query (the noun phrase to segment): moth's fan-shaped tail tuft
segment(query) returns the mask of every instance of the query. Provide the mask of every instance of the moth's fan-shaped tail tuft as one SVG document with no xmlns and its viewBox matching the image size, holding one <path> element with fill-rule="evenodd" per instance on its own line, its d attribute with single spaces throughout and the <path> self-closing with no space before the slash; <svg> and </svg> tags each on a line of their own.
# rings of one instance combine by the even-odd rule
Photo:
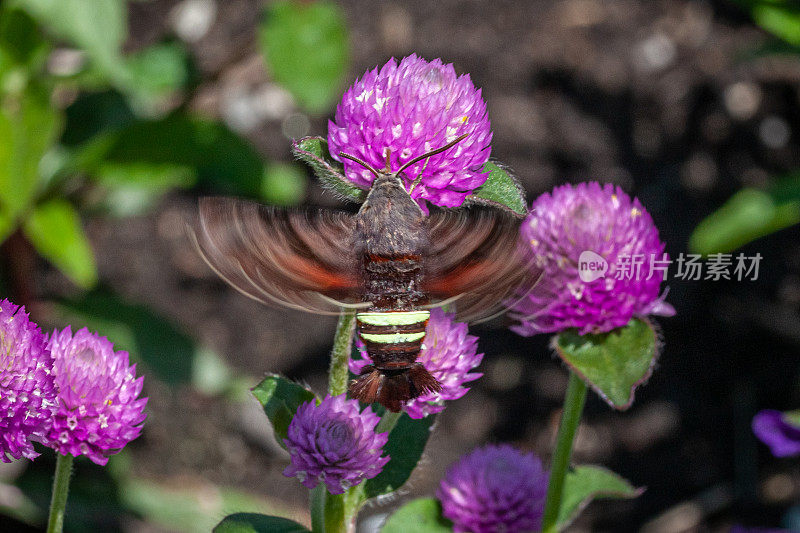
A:
<svg viewBox="0 0 800 533">
<path fill-rule="evenodd" d="M 406 401 L 416 398 L 424 394 L 433 393 L 441 391 L 441 385 L 435 377 L 420 363 L 413 363 L 409 368 L 395 371 L 387 374 L 383 373 L 372 365 L 366 366 L 359 377 L 351 382 L 349 390 L 352 397 L 366 403 L 378 402 L 392 412 L 399 412 Z"/>
</svg>

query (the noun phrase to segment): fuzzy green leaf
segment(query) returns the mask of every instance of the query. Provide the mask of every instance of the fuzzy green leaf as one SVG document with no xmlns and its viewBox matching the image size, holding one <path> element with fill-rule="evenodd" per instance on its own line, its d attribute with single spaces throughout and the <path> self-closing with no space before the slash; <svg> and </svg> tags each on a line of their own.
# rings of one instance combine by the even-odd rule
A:
<svg viewBox="0 0 800 533">
<path fill-rule="evenodd" d="M 57 198 L 37 206 L 23 223 L 23 231 L 39 253 L 49 260 L 78 285 L 84 288 L 91 288 L 97 281 L 97 272 L 93 252 L 81 225 L 80 217 L 74 207 L 65 200 Z"/>
<path fill-rule="evenodd" d="M 635 498 L 642 494 L 645 490 L 635 488 L 627 481 L 616 474 L 602 467 L 584 465 L 576 467 L 567 474 L 565 481 L 563 497 L 557 524 L 559 532 L 567 527 L 591 501 L 602 498 L 621 499 L 628 499 Z"/>
<path fill-rule="evenodd" d="M 436 416 L 431 415 L 419 420 L 412 419 L 404 412 L 389 435 L 389 439 L 384 448 L 384 453 L 390 456 L 390 460 L 384 467 L 379 475 L 365 482 L 365 495 L 367 499 L 396 491 L 407 481 L 420 459 L 430 435 Z"/>
<path fill-rule="evenodd" d="M 555 337 L 553 344 L 559 355 L 571 368 L 580 377 L 613 408 L 623 410 L 629 408 L 634 399 L 635 389 L 647 380 L 651 374 L 657 358 L 657 339 L 654 329 L 648 322 L 634 318 L 628 325 L 602 334 L 579 335 L 575 330 L 568 330 Z"/>
<path fill-rule="evenodd" d="M 442 516 L 441 503 L 433 498 L 419 498 L 405 504 L 389 517 L 382 528 L 380 533 L 405 533 L 412 530 L 416 533 L 450 533 L 452 529 L 452 523 Z"/>
<path fill-rule="evenodd" d="M 252 393 L 261 404 L 274 429 L 277 442 L 285 448 L 283 441 L 286 437 L 289 425 L 297 410 L 300 405 L 316 398 L 312 392 L 300 385 L 276 374 L 270 374 L 252 389 Z"/>
<path fill-rule="evenodd" d="M 342 165 L 337 161 L 333 160 L 329 154 L 327 141 L 321 137 L 307 137 L 293 141 L 293 152 L 296 157 L 311 167 L 324 187 L 342 199 L 360 203 L 366 198 L 367 191 L 357 187 L 345 178 Z"/>
<path fill-rule="evenodd" d="M 285 518 L 254 513 L 236 513 L 226 517 L 213 529 L 213 533 L 310 533 L 308 529 L 294 521 Z"/>
<path fill-rule="evenodd" d="M 466 204 L 479 204 L 502 208 L 510 211 L 518 217 L 523 217 L 528 213 L 523 189 L 511 174 L 493 162 L 487 162 L 483 169 L 490 172 L 485 183 L 472 194 L 466 197 Z"/>
<path fill-rule="evenodd" d="M 276 80 L 290 91 L 301 106 L 313 113 L 322 113 L 328 111 L 339 95 L 344 84 L 349 56 L 346 25 L 341 8 L 332 2 L 322 0 L 310 2 L 284 0 L 269 4 L 259 31 L 259 42 L 268 68 Z"/>
</svg>

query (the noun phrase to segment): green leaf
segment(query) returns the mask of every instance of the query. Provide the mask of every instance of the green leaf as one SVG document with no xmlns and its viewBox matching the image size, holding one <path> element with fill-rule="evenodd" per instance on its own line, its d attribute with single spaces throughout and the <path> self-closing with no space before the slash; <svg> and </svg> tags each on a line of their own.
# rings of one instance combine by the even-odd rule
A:
<svg viewBox="0 0 800 533">
<path fill-rule="evenodd" d="M 295 205 L 300 203 L 306 194 L 307 182 L 306 174 L 300 166 L 295 164 L 274 163 L 267 166 L 261 186 L 261 199 L 268 203 L 275 205 Z"/>
<path fill-rule="evenodd" d="M 60 143 L 69 147 L 76 147 L 88 141 L 99 134 L 122 129 L 130 125 L 136 121 L 136 116 L 123 95 L 115 90 L 108 90 L 97 92 L 82 92 L 77 97 L 66 109 L 66 122 Z"/>
<path fill-rule="evenodd" d="M 781 201 L 768 192 L 747 188 L 733 195 L 723 206 L 700 222 L 691 235 L 689 245 L 691 251 L 705 255 L 730 252 L 754 240 L 800 222 L 800 198 L 796 197 Z"/>
<path fill-rule="evenodd" d="M 15 220 L 5 210 L 0 207 L 0 243 L 3 243 L 15 229 Z"/>
<path fill-rule="evenodd" d="M 45 153 L 55 141 L 61 124 L 61 117 L 51 106 L 49 93 L 33 85 L 28 85 L 22 94 L 6 95 L 0 102 L 0 202 L 9 217 L 16 218 L 20 213 L 29 208 L 40 185 L 39 164 Z"/>
<path fill-rule="evenodd" d="M 50 32 L 57 37 L 64 39 L 83 49 L 97 67 L 116 83 L 127 86 L 130 82 L 120 51 L 123 44 L 127 38 L 127 16 L 126 3 L 121 0 L 16 0 L 16 4 L 24 9 Z"/>
<path fill-rule="evenodd" d="M 560 356 L 571 368 L 578 375 L 613 408 L 623 410 L 629 408 L 634 399 L 635 389 L 646 381 L 651 374 L 658 355 L 656 334 L 652 326 L 644 320 L 632 319 L 628 325 L 602 334 L 579 335 L 575 330 L 567 330 L 554 337 L 554 347 Z"/>
<path fill-rule="evenodd" d="M 293 141 L 292 151 L 296 157 L 310 166 L 324 187 L 332 192 L 341 199 L 361 203 L 366 198 L 367 192 L 357 187 L 344 176 L 342 165 L 337 161 L 333 160 L 329 154 L 327 141 L 321 137 L 306 137 L 299 140 Z"/>
<path fill-rule="evenodd" d="M 188 58 L 186 50 L 180 42 L 169 42 L 150 46 L 126 57 L 126 66 L 135 86 L 136 95 L 141 99 L 154 100 L 162 98 L 181 88 L 188 81 Z"/>
<path fill-rule="evenodd" d="M 265 180 L 270 181 L 263 161 L 252 145 L 220 123 L 178 113 L 159 120 L 137 121 L 121 129 L 96 136 L 92 141 L 81 146 L 75 156 L 75 168 L 96 177 L 103 165 L 162 165 L 166 168 L 182 168 L 190 170 L 198 184 L 220 194 L 229 194 L 259 198 L 263 193 Z"/>
<path fill-rule="evenodd" d="M 99 289 L 87 293 L 77 299 L 63 300 L 56 303 L 56 310 L 63 316 L 62 322 L 71 323 L 75 328 L 84 326 L 107 337 L 115 344 L 115 348 L 128 351 L 133 359 L 144 362 L 148 371 L 151 371 L 163 381 L 170 384 L 190 383 L 193 376 L 193 364 L 197 350 L 190 338 L 164 317 L 143 306 L 129 303 L 114 294 Z"/>
<path fill-rule="evenodd" d="M 300 385 L 276 374 L 270 374 L 265 379 L 252 389 L 252 393 L 261 404 L 274 429 L 276 439 L 281 446 L 285 448 L 283 441 L 286 437 L 289 424 L 300 405 L 316 398 L 312 392 Z"/>
<path fill-rule="evenodd" d="M 213 533 L 310 533 L 308 529 L 294 521 L 285 518 L 252 513 L 237 513 L 228 516 L 213 529 Z"/>
<path fill-rule="evenodd" d="M 0 58 L 0 77 L 2 75 L 6 61 L 26 68 L 32 71 L 36 69 L 44 63 L 50 50 L 50 46 L 41 33 L 34 20 L 22 10 L 10 8 L 0 10 Z"/>
<path fill-rule="evenodd" d="M 484 164 L 484 170 L 489 171 L 489 175 L 485 183 L 472 194 L 466 197 L 466 204 L 476 204 L 502 208 L 510 211 L 518 217 L 524 217 L 528 212 L 523 189 L 512 175 L 499 165 L 491 161 Z"/>
<path fill-rule="evenodd" d="M 757 2 L 753 7 L 751 13 L 754 20 L 761 28 L 781 39 L 793 45 L 800 45 L 800 10 L 787 5 L 778 5 L 772 2 Z"/>
<path fill-rule="evenodd" d="M 433 498 L 420 498 L 408 502 L 389 517 L 381 529 L 381 533 L 405 533 L 409 531 L 416 533 L 452 533 L 452 523 L 442 516 L 441 503 Z"/>
<path fill-rule="evenodd" d="M 90 288 L 97 283 L 97 271 L 91 247 L 81 225 L 79 214 L 71 204 L 64 199 L 56 198 L 37 206 L 23 223 L 23 231 L 39 253 L 49 260 L 74 282 L 84 288 Z"/>
<path fill-rule="evenodd" d="M 389 435 L 389 439 L 384 448 L 385 454 L 390 456 L 390 460 L 378 476 L 365 481 L 364 494 L 367 499 L 396 491 L 407 481 L 420 459 L 430 435 L 436 416 L 431 415 L 419 420 L 412 419 L 404 412 Z"/>
<path fill-rule="evenodd" d="M 276 80 L 290 91 L 301 106 L 313 113 L 322 113 L 328 110 L 337 99 L 344 84 L 349 56 L 345 21 L 341 10 L 335 3 L 327 1 L 301 2 L 285 0 L 272 3 L 267 9 L 259 31 L 259 42 L 268 68 Z"/>
<path fill-rule="evenodd" d="M 638 497 L 645 491 L 634 487 L 627 481 L 616 474 L 604 468 L 596 466 L 583 465 L 576 467 L 566 474 L 562 503 L 557 524 L 559 532 L 567 527 L 591 501 L 602 498 L 623 499 L 629 499 Z"/>
</svg>

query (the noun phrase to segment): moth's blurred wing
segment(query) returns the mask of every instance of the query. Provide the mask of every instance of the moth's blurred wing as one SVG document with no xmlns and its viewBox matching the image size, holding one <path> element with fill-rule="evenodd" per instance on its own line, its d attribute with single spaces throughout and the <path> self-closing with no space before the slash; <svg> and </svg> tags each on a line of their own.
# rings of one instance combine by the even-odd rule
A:
<svg viewBox="0 0 800 533">
<path fill-rule="evenodd" d="M 527 243 L 522 242 L 519 231 L 520 221 L 497 210 L 487 209 L 467 209 L 452 211 L 433 211 L 430 216 L 428 229 L 430 246 L 425 258 L 423 288 L 436 305 L 453 301 L 458 320 L 479 321 L 503 312 L 517 298 L 532 290 L 542 273 L 534 264 L 534 257 Z"/>
<path fill-rule="evenodd" d="M 353 234 L 355 225 L 352 215 L 341 212 L 318 210 L 278 209 L 231 198 L 202 198 L 199 203 L 199 218 L 192 234 L 201 256 L 217 274 L 242 293 L 258 301 L 321 314 L 338 314 L 341 307 L 357 301 L 360 288 Z"/>
</svg>

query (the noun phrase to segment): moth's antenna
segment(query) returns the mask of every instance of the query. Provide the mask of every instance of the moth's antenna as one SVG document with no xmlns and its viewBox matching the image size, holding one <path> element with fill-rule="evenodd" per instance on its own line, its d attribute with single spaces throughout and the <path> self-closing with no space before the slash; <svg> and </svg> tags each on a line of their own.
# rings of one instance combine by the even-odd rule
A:
<svg viewBox="0 0 800 533">
<path fill-rule="evenodd" d="M 425 159 L 442 152 L 450 148 L 465 138 L 469 135 L 469 133 L 465 133 L 449 143 L 439 148 L 426 153 L 415 158 L 401 166 L 399 170 L 394 173 L 399 174 L 408 167 L 421 160 Z"/>
<path fill-rule="evenodd" d="M 353 161 L 361 165 L 371 172 L 375 177 L 375 178 L 379 178 L 379 173 L 370 165 L 366 162 L 354 156 L 347 154 L 343 152 L 339 152 L 339 156 Z"/>
</svg>

